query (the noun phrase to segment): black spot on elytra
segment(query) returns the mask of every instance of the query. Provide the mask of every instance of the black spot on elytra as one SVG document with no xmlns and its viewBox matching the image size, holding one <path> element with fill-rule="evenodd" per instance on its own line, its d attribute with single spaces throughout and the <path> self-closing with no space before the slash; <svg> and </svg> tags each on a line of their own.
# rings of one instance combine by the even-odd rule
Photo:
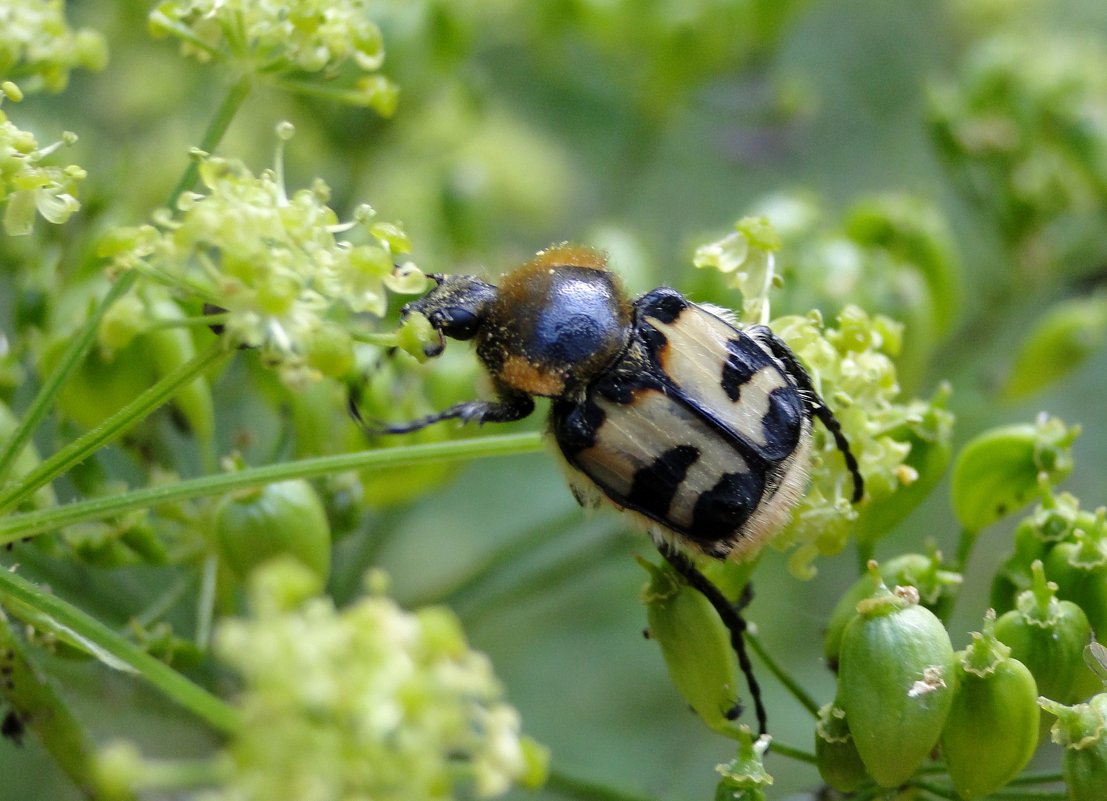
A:
<svg viewBox="0 0 1107 801">
<path fill-rule="evenodd" d="M 673 499 L 688 470 L 700 457 L 700 450 L 690 445 L 681 445 L 665 451 L 649 465 L 638 470 L 635 474 L 627 500 L 634 507 L 661 518 L 666 516 Z"/>
<path fill-rule="evenodd" d="M 689 304 L 686 298 L 675 290 L 667 287 L 661 287 L 650 292 L 638 299 L 635 304 L 641 315 L 654 318 L 665 324 L 670 324 L 675 321 Z"/>
<path fill-rule="evenodd" d="M 694 508 L 691 535 L 698 541 L 710 542 L 729 538 L 743 525 L 757 507 L 764 492 L 764 478 L 752 471 L 741 473 L 729 473 L 722 476 L 715 486 L 700 495 Z"/>
<path fill-rule="evenodd" d="M 742 388 L 765 364 L 765 357 L 759 348 L 746 343 L 740 339 L 728 339 L 727 344 L 727 358 L 723 366 L 721 380 L 721 386 L 731 401 L 737 401 L 740 396 Z"/>
<path fill-rule="evenodd" d="M 805 409 L 802 398 L 791 385 L 774 390 L 770 395 L 768 408 L 762 421 L 765 446 L 759 449 L 761 456 L 770 461 L 780 461 L 790 455 L 797 447 L 803 430 L 805 415 Z"/>
</svg>

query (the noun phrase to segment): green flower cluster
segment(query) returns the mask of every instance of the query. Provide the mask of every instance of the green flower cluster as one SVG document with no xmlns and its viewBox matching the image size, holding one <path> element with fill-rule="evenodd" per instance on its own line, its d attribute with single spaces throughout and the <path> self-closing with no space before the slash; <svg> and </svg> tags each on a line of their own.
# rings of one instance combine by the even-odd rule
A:
<svg viewBox="0 0 1107 801">
<path fill-rule="evenodd" d="M 1047 271 L 1056 271 L 1058 261 L 1098 264 L 1104 253 L 1100 235 L 1107 210 L 1107 51 L 1099 41 L 1068 35 L 1055 39 L 1004 34 L 974 46 L 955 81 L 934 88 L 931 94 L 931 130 L 941 152 L 968 195 L 993 217 L 1006 243 L 1012 247 L 1023 271 L 1045 279 Z"/>
<path fill-rule="evenodd" d="M 957 249 L 944 215 L 935 204 L 919 196 L 903 193 L 887 193 L 863 197 L 834 213 L 815 195 L 802 192 L 772 194 L 752 204 L 778 231 L 781 255 L 779 269 L 783 282 L 773 300 L 778 309 L 799 310 L 818 308 L 829 317 L 852 303 L 868 310 L 878 310 L 905 324 L 905 335 L 896 359 L 901 382 L 913 387 L 935 349 L 952 330 L 962 305 Z"/>
<path fill-rule="evenodd" d="M 949 462 L 952 416 L 944 407 L 947 391 L 941 389 L 932 400 L 902 401 L 894 360 L 902 345 L 902 326 L 884 315 L 871 316 L 852 304 L 837 314 L 836 327 L 827 327 L 819 313 L 774 319 L 770 325 L 806 365 L 817 391 L 834 411 L 858 459 L 866 487 L 866 502 L 859 508 L 850 503 L 853 486 L 832 437 L 816 425 L 810 488 L 795 508 L 791 522 L 774 544 L 794 548 L 789 567 L 797 576 L 813 576 L 811 562 L 816 556 L 838 554 L 852 534 L 868 545 L 886 533 L 927 495 Z M 778 280 L 772 274 L 771 251 L 775 241 L 766 222 L 739 221 L 739 233 L 697 250 L 697 265 L 728 269 L 744 294 L 743 310 L 768 310 L 767 293 Z"/>
<path fill-rule="evenodd" d="M 384 314 L 387 306 L 386 290 L 418 293 L 426 284 L 423 275 L 410 261 L 396 266 L 396 259 L 411 249 L 406 234 L 395 224 L 376 220 L 372 208 L 360 206 L 351 222 L 342 222 L 327 204 L 330 189 L 321 180 L 288 196 L 284 187 L 280 148 L 275 169 L 255 175 L 240 161 L 202 155 L 199 173 L 205 192 L 184 194 L 178 203 L 179 217 L 157 214 L 154 225 L 118 230 L 101 247 L 101 255 L 113 256 L 117 268 L 140 270 L 226 311 L 212 321 L 221 323 L 232 346 L 259 347 L 266 362 L 279 368 L 283 380 L 291 384 L 346 374 L 353 366 L 353 343 L 348 328 L 339 323 L 350 313 Z M 360 244 L 336 236 L 356 229 L 364 235 Z M 291 135 L 291 125 L 279 128 L 284 139 Z"/>
<path fill-rule="evenodd" d="M 289 2 L 260 2 L 256 0 L 169 0 L 158 5 L 149 16 L 151 31 L 158 36 L 173 35 L 182 41 L 182 52 L 202 60 L 227 59 L 258 75 L 322 74 L 326 78 L 336 77 L 348 65 L 359 75 L 354 89 L 345 94 L 346 102 L 370 107 L 387 116 L 394 111 L 398 98 L 398 88 L 382 76 L 375 74 L 384 61 L 383 40 L 378 26 L 369 18 L 367 0 L 293 0 Z"/>
<path fill-rule="evenodd" d="M 58 93 L 66 88 L 70 70 L 77 68 L 100 70 L 106 65 L 108 55 L 106 42 L 101 34 L 89 29 L 71 30 L 65 17 L 64 0 L 24 0 L 0 4 L 0 76 L 18 80 L 28 92 L 40 89 Z"/>
<path fill-rule="evenodd" d="M 371 798 L 377 801 L 444 801 L 455 797 L 455 788 L 469 785 L 480 798 L 499 795 L 517 783 L 538 784 L 545 773 L 545 750 L 519 733 L 519 714 L 507 703 L 487 657 L 470 649 L 456 618 L 446 608 L 425 608 L 410 614 L 382 595 L 381 577 L 370 575 L 370 595 L 339 611 L 326 597 L 300 598 L 303 590 L 317 586 L 317 578 L 292 561 L 277 561 L 259 571 L 252 586 L 253 617 L 221 622 L 215 642 L 218 655 L 241 674 L 244 685 L 239 704 L 244 723 L 227 748 L 233 767 L 223 788 L 207 796 L 212 801 L 258 801 L 289 798 L 310 801 L 344 798 Z"/>
<path fill-rule="evenodd" d="M 76 198 L 77 184 L 87 176 L 85 170 L 75 164 L 62 167 L 45 165 L 40 163 L 64 145 L 72 145 L 76 140 L 76 135 L 66 131 L 61 141 L 41 148 L 32 133 L 19 129 L 0 109 L 0 206 L 4 206 L 3 225 L 7 235 L 25 235 L 32 231 L 36 212 L 49 222 L 57 224 L 63 223 L 81 207 Z M 23 96 L 19 88 L 11 82 L 4 82 L 0 87 L 0 104 L 5 98 L 18 102 Z"/>
</svg>

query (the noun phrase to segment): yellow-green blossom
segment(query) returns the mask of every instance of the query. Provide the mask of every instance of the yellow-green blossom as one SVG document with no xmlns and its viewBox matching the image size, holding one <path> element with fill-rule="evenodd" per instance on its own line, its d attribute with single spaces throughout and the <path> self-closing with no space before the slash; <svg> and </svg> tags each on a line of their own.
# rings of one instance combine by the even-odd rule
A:
<svg viewBox="0 0 1107 801">
<path fill-rule="evenodd" d="M 0 204 L 3 208 L 3 224 L 5 232 L 10 235 L 25 235 L 32 231 L 36 212 L 49 222 L 57 224 L 63 223 L 81 207 L 76 198 L 78 182 L 85 178 L 86 172 L 76 164 L 63 167 L 46 165 L 41 163 L 62 146 L 75 143 L 76 135 L 66 132 L 60 141 L 41 148 L 32 133 L 22 130 L 9 120 L 4 112 L 0 110 Z M 0 103 L 5 99 L 17 101 L 23 97 L 21 91 L 11 82 L 4 82 L 0 87 Z"/>
<path fill-rule="evenodd" d="M 539 783 L 544 772 L 544 749 L 521 735 L 519 716 L 503 699 L 503 691 L 486 656 L 470 649 L 455 616 L 445 608 L 426 608 L 409 614 L 377 591 L 341 610 L 321 596 L 299 602 L 298 565 L 279 562 L 263 569 L 253 587 L 253 617 L 223 622 L 214 641 L 218 655 L 241 675 L 243 686 L 238 704 L 244 724 L 226 748 L 234 766 L 224 786 L 205 798 L 221 801 L 326 801 L 361 798 L 383 801 L 449 801 L 465 786 L 481 797 L 499 795 L 518 783 Z"/>
<path fill-rule="evenodd" d="M 71 30 L 65 17 L 63 0 L 15 0 L 0 4 L 0 76 L 19 81 L 25 90 L 33 91 L 40 88 L 57 93 L 66 87 L 70 70 L 77 68 L 100 70 L 107 63 L 107 46 L 102 34 L 89 29 Z"/>
<path fill-rule="evenodd" d="M 895 360 L 902 348 L 903 326 L 884 315 L 870 315 L 855 305 L 847 305 L 837 314 L 835 327 L 825 325 L 820 312 L 780 317 L 772 321 L 769 327 L 789 345 L 809 372 L 815 389 L 834 412 L 857 459 L 865 481 L 865 498 L 859 506 L 851 503 L 852 481 L 833 439 L 821 425 L 815 425 L 810 487 L 793 511 L 791 522 L 774 543 L 777 547 L 794 549 L 789 566 L 796 575 L 811 576 L 814 557 L 838 553 L 854 533 L 870 543 L 888 532 L 889 526 L 922 499 L 918 492 L 903 492 L 917 484 L 928 486 L 940 475 L 947 461 L 952 419 L 942 405 L 945 397 L 941 393 L 931 401 L 901 399 Z M 755 252 L 746 236 L 732 236 L 697 251 L 702 266 L 718 266 L 747 260 L 746 254 Z M 748 272 L 757 279 L 737 282 L 744 293 L 743 310 L 768 308 L 768 292 L 776 282 L 759 267 Z M 773 244 L 775 238 L 763 232 L 756 239 Z"/>
<path fill-rule="evenodd" d="M 419 292 L 426 282 L 422 274 L 411 262 L 395 263 L 411 246 L 398 225 L 375 220 L 375 212 L 367 206 L 359 207 L 352 222 L 342 222 L 328 204 L 330 189 L 319 179 L 308 189 L 285 193 L 279 151 L 276 168 L 256 175 L 237 160 L 201 155 L 200 176 L 205 190 L 181 196 L 176 219 L 165 212 L 155 216 L 155 225 L 116 231 L 101 245 L 101 254 L 113 256 L 117 267 L 139 269 L 224 311 L 219 320 L 232 344 L 260 348 L 265 361 L 279 368 L 285 380 L 294 384 L 341 372 L 353 363 L 351 338 L 333 322 L 364 311 L 379 317 L 387 310 L 387 292 Z"/>
<path fill-rule="evenodd" d="M 366 0 L 179 0 L 169 0 L 158 5 L 150 14 L 150 26 L 155 35 L 173 35 L 182 41 L 182 52 L 202 60 L 229 58 L 258 75 L 272 76 L 319 73 L 324 78 L 334 77 L 346 67 L 357 74 L 355 87 L 341 92 L 341 99 L 352 104 L 370 106 L 383 115 L 392 114 L 399 94 L 395 85 L 376 73 L 384 59 L 383 40 L 378 26 L 370 19 Z"/>
</svg>

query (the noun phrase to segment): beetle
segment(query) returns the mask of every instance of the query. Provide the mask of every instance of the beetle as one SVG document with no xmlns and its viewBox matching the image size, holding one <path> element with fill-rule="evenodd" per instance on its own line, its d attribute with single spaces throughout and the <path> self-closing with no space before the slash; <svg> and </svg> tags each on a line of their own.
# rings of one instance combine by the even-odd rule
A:
<svg viewBox="0 0 1107 801">
<path fill-rule="evenodd" d="M 694 556 L 741 559 L 752 555 L 780 528 L 803 491 L 809 463 L 813 421 L 818 418 L 832 436 L 852 477 L 854 503 L 863 496 L 863 478 L 841 427 L 792 351 L 766 326 L 739 327 L 729 310 L 692 302 L 672 288 L 659 287 L 630 302 L 602 252 L 563 243 L 545 250 L 495 285 L 471 275 L 430 275 L 436 285 L 422 298 L 404 306 L 402 316 L 424 315 L 438 336 L 425 350 L 431 358 L 443 352 L 446 338 L 475 342 L 477 355 L 492 380 L 496 398 L 463 402 L 413 422 L 381 426 L 383 433 L 407 433 L 447 419 L 481 423 L 510 422 L 532 414 L 535 396 L 550 398 L 549 429 L 568 474 L 574 497 L 585 508 L 609 503 L 631 515 L 649 533 L 663 556 L 698 590 L 705 594 L 725 621 L 757 705 L 762 731 L 765 717 L 742 640 L 745 623 L 737 609 L 695 567 Z"/>
</svg>

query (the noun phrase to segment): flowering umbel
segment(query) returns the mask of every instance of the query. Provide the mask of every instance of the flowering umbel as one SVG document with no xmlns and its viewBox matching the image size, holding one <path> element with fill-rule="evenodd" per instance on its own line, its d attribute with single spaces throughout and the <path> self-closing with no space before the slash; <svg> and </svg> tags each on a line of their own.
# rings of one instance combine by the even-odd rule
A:
<svg viewBox="0 0 1107 801">
<path fill-rule="evenodd" d="M 367 106 L 387 117 L 395 110 L 399 89 L 377 72 L 384 60 L 383 40 L 378 26 L 369 18 L 367 0 L 290 0 L 278 3 L 253 0 L 165 0 L 152 11 L 149 18 L 152 32 L 159 36 L 171 35 L 182 41 L 182 52 L 202 60 L 229 60 L 259 76 L 295 79 L 284 82 L 287 89 L 305 89 L 302 79 L 309 74 L 331 79 L 347 68 L 356 74 L 354 87 L 332 93 L 337 99 L 353 105 Z"/>
<path fill-rule="evenodd" d="M 315 801 L 343 798 L 371 798 L 375 801 L 446 801 L 455 797 L 455 788 L 470 786 L 481 797 L 500 795 L 516 783 L 533 784 L 541 782 L 545 768 L 545 750 L 521 734 L 518 712 L 503 700 L 503 691 L 486 656 L 469 648 L 457 619 L 445 608 L 433 607 L 407 613 L 381 593 L 381 576 L 369 576 L 370 594 L 340 610 L 326 597 L 299 600 L 297 586 L 305 568 L 290 561 L 276 561 L 260 571 L 253 583 L 253 616 L 222 623 L 214 643 L 219 656 L 242 676 L 243 688 L 238 704 L 244 724 L 227 749 L 234 767 L 226 784 L 209 798 L 221 801 L 263 801 L 286 798 Z M 303 587 L 313 586 L 314 577 L 306 577 Z"/>
<path fill-rule="evenodd" d="M 328 204 L 330 188 L 321 180 L 289 195 L 284 186 L 280 147 L 274 168 L 256 175 L 237 160 L 198 154 L 203 191 L 184 194 L 178 202 L 179 215 L 158 214 L 153 225 L 120 230 L 101 245 L 101 254 L 113 256 L 117 268 L 136 269 L 224 310 L 218 321 L 232 345 L 259 348 L 265 361 L 277 367 L 286 382 L 296 384 L 325 375 L 343 375 L 353 364 L 351 335 L 341 323 L 353 313 L 384 314 L 387 305 L 386 292 L 419 292 L 426 283 L 421 272 L 410 262 L 396 263 L 411 247 L 400 226 L 378 220 L 370 206 L 358 207 L 351 222 L 342 222 Z M 293 135 L 290 124 L 277 127 L 282 140 Z M 358 242 L 348 238 L 360 233 Z"/>
<path fill-rule="evenodd" d="M 49 222 L 58 224 L 63 223 L 81 207 L 76 198 L 77 183 L 86 177 L 85 171 L 77 165 L 59 167 L 41 163 L 62 146 L 74 143 L 77 135 L 67 132 L 59 142 L 41 148 L 32 133 L 19 129 L 0 109 L 0 205 L 3 209 L 3 228 L 8 235 L 23 235 L 31 232 L 36 212 Z M 18 102 L 23 96 L 17 85 L 5 81 L 0 87 L 0 103 L 6 98 Z"/>
</svg>

